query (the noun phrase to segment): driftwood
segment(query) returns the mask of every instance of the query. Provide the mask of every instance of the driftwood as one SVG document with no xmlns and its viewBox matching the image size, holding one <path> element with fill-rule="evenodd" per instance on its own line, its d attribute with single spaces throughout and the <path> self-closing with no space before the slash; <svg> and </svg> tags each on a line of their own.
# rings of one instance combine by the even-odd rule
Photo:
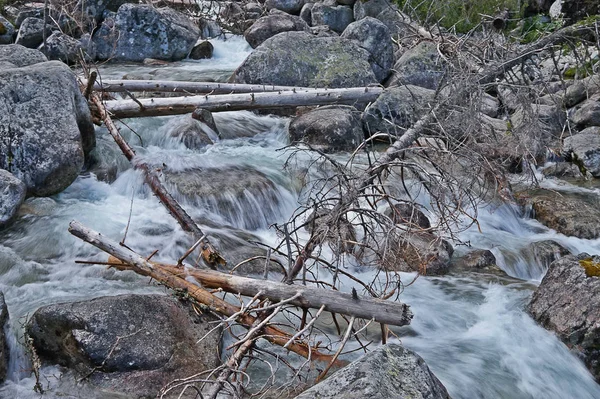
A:
<svg viewBox="0 0 600 399">
<path fill-rule="evenodd" d="M 209 266 L 214 267 L 219 264 L 225 264 L 226 262 L 208 240 L 206 236 L 194 221 L 165 188 L 161 182 L 156 170 L 150 167 L 146 163 L 140 162 L 134 162 L 135 152 L 131 146 L 125 141 L 114 124 L 97 93 L 91 93 L 91 100 L 97 108 L 105 125 L 115 141 L 125 156 L 133 165 L 137 169 L 142 170 L 146 182 L 162 203 L 185 231 L 191 232 L 195 239 L 200 242 L 201 253 L 204 260 Z"/>
<path fill-rule="evenodd" d="M 162 80 L 104 80 L 101 82 L 95 81 L 93 90 L 113 93 L 122 92 L 163 92 L 176 93 L 199 94 L 224 94 L 247 93 L 272 92 L 283 91 L 304 91 L 319 90 L 309 88 L 286 86 L 251 84 L 220 83 L 212 82 L 167 81 Z M 83 80 L 83 84 L 87 85 L 88 81 Z"/>
<path fill-rule="evenodd" d="M 120 118 L 155 116 L 175 115 L 191 113 L 197 108 L 202 108 L 212 112 L 278 108 L 317 105 L 338 104 L 364 104 L 374 101 L 382 93 L 383 89 L 379 87 L 361 87 L 359 88 L 329 89 L 308 89 L 292 91 L 286 91 L 267 93 L 253 93 L 222 95 L 213 95 L 125 100 L 113 100 L 104 102 L 106 109 L 113 117 Z"/>
</svg>

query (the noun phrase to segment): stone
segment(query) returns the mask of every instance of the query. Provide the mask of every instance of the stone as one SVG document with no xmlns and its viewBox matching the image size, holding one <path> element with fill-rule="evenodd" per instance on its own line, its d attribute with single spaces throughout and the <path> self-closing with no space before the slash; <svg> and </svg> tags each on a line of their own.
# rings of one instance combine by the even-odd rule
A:
<svg viewBox="0 0 600 399">
<path fill-rule="evenodd" d="M 0 14 L 0 45 L 4 45 L 13 43 L 14 38 L 15 29 L 12 23 L 2 16 Z"/>
<path fill-rule="evenodd" d="M 539 287 L 535 292 L 529 304 L 528 309 L 534 319 L 544 327 L 555 332 L 563 342 L 579 355 L 596 380 L 600 383 L 600 259 L 597 255 L 592 257 L 586 254 L 581 254 L 577 257 L 570 255 L 557 260 L 551 264 Z"/>
<path fill-rule="evenodd" d="M 131 2 L 131 0 L 78 0 L 75 10 L 83 10 L 83 14 L 93 19 L 94 22 L 100 23 L 102 20 L 106 11 L 117 12 L 120 7 L 124 4 Z"/>
<path fill-rule="evenodd" d="M 291 143 L 301 141 L 309 145 L 313 148 L 326 152 L 345 151 L 354 151 L 364 139 L 364 135 L 360 117 L 361 113 L 354 107 L 340 105 L 342 106 L 330 106 L 320 107 L 314 110 L 308 112 L 294 119 L 290 124 L 288 129 Z"/>
<path fill-rule="evenodd" d="M 323 3 L 316 3 L 311 10 L 312 26 L 325 25 L 329 26 L 334 31 L 341 34 L 346 28 L 350 24 L 354 21 L 353 12 L 351 8 L 343 5 L 333 6 L 326 5 Z"/>
<path fill-rule="evenodd" d="M 346 217 L 342 216 L 336 219 L 334 223 L 326 224 L 323 217 L 328 215 L 331 210 L 322 208 L 309 215 L 305 224 L 307 231 L 319 242 L 327 242 L 334 253 L 352 253 L 355 248 L 355 243 L 357 239 L 355 230 L 353 226 Z"/>
<path fill-rule="evenodd" d="M 535 261 L 542 265 L 542 267 L 547 268 L 555 261 L 563 257 L 572 254 L 569 250 L 557 242 L 552 240 L 545 240 L 541 241 L 535 242 L 529 245 L 529 249 L 533 255 Z"/>
<path fill-rule="evenodd" d="M 498 112 L 500 107 L 500 103 L 498 99 L 484 92 L 481 98 L 480 107 L 479 111 L 483 114 L 488 116 L 492 118 L 496 118 L 498 116 Z"/>
<path fill-rule="evenodd" d="M 361 1 L 363 0 L 354 2 L 353 12 L 355 21 L 358 21 L 366 17 L 372 17 L 377 19 L 384 23 L 388 28 L 391 34 L 395 36 L 404 37 L 410 30 L 409 26 L 411 22 L 410 18 L 402 13 L 394 3 L 388 0 L 373 0 Z"/>
<path fill-rule="evenodd" d="M 452 259 L 452 267 L 461 270 L 480 272 L 499 272 L 504 273 L 496 266 L 496 259 L 492 252 L 488 250 L 479 249 L 470 251 L 459 257 Z"/>
<path fill-rule="evenodd" d="M 359 44 L 359 46 L 367 50 L 370 55 L 371 66 L 378 81 L 381 82 L 386 79 L 394 62 L 394 50 L 390 32 L 386 25 L 374 18 L 367 17 L 352 23 L 343 31 L 341 37 L 353 40 Z"/>
<path fill-rule="evenodd" d="M 58 193 L 70 185 L 80 173 L 84 165 L 85 155 L 94 147 L 95 141 L 94 127 L 87 103 L 81 94 L 74 74 L 64 63 L 56 61 L 51 61 L 20 68 L 0 70 L 0 112 L 0 168 L 10 172 L 27 186 L 28 194 L 38 196 L 47 196 Z"/>
<path fill-rule="evenodd" d="M 48 61 L 45 55 L 39 51 L 34 49 L 30 49 L 18 44 L 11 44 L 9 45 L 4 45 L 0 46 L 0 61 L 10 63 L 16 67 L 22 67 Z"/>
<path fill-rule="evenodd" d="M 584 101 L 600 91 L 600 76 L 594 74 L 593 76 L 575 81 L 567 89 L 564 98 L 564 104 L 568 109 Z"/>
<path fill-rule="evenodd" d="M 316 26 L 312 26 L 309 28 L 311 33 L 315 36 L 320 37 L 336 37 L 340 36 L 337 33 L 330 29 L 330 27 L 326 25 L 320 25 Z"/>
<path fill-rule="evenodd" d="M 402 202 L 401 203 L 393 204 L 391 208 L 386 211 L 385 215 L 391 218 L 394 224 L 405 224 L 416 228 L 429 229 L 431 226 L 430 222 L 426 215 L 419 209 L 411 204 Z"/>
<path fill-rule="evenodd" d="M 107 393 L 134 395 L 138 397 L 154 397 L 162 387 L 173 380 L 211 369 L 219 365 L 220 331 L 215 331 L 199 342 L 202 337 L 212 329 L 215 318 L 207 314 L 198 315 L 188 306 L 171 297 L 159 295 L 121 295 L 76 302 L 64 303 L 41 307 L 30 317 L 25 329 L 33 341 L 33 345 L 44 364 L 57 364 L 75 371 L 79 378 L 87 375 L 86 381 Z"/>
<path fill-rule="evenodd" d="M 291 14 L 296 14 L 300 12 L 305 3 L 305 0 L 266 0 L 265 4 L 268 10 L 277 9 L 285 12 Z"/>
<path fill-rule="evenodd" d="M 563 153 L 574 163 L 578 165 L 580 169 L 590 173 L 595 177 L 600 177 L 600 127 L 595 126 L 585 129 L 577 134 L 565 138 L 563 142 Z"/>
<path fill-rule="evenodd" d="M 81 51 L 85 49 L 80 41 L 58 31 L 51 34 L 47 39 L 45 47 L 43 44 L 38 48 L 48 57 L 49 60 L 58 60 L 70 65 L 79 63 Z M 87 61 L 91 61 L 91 58 L 87 57 Z"/>
<path fill-rule="evenodd" d="M 336 37 L 316 37 L 307 32 L 284 32 L 268 39 L 253 51 L 235 72 L 231 80 L 237 83 L 262 84 L 267 84 L 308 87 L 355 87 L 364 86 L 377 82 L 370 65 L 368 52 L 349 40 Z"/>
<path fill-rule="evenodd" d="M 0 169 L 0 227 L 6 225 L 16 214 L 18 209 L 25 199 L 27 189 L 24 183 L 22 182 L 6 170 Z"/>
<path fill-rule="evenodd" d="M 246 16 L 246 18 L 253 19 L 258 19 L 262 16 L 263 12 L 262 6 L 258 3 L 248 3 L 242 6 L 242 8 Z"/>
<path fill-rule="evenodd" d="M 299 16 L 310 26 L 312 23 L 312 15 L 311 11 L 315 3 L 310 2 L 312 3 L 305 3 L 300 12 Z"/>
<path fill-rule="evenodd" d="M 586 101 L 583 104 L 574 114 L 572 118 L 573 122 L 577 125 L 581 127 L 600 126 L 600 98 L 594 98 Z"/>
<path fill-rule="evenodd" d="M 194 119 L 189 115 L 183 115 L 168 122 L 166 126 L 168 136 L 176 138 L 182 142 L 183 142 L 186 147 L 192 149 L 200 149 L 213 143 L 218 137 L 215 137 L 217 132 L 212 132 L 206 128 L 207 125 Z"/>
<path fill-rule="evenodd" d="M 563 129 L 566 123 L 566 113 L 560 107 L 537 104 L 532 104 L 529 106 L 521 106 L 510 118 L 510 127 L 511 133 L 519 137 L 521 143 L 534 156 L 541 161 L 545 158 L 547 147 L 551 148 L 557 144 L 563 133 Z"/>
<path fill-rule="evenodd" d="M 0 384 L 6 380 L 9 364 L 9 353 L 8 340 L 6 334 L 7 327 L 6 324 L 8 322 L 9 316 L 8 308 L 6 304 L 3 292 L 0 291 Z"/>
<path fill-rule="evenodd" d="M 376 399 L 388 399 L 392 398 L 403 399 L 450 399 L 448 392 L 443 385 L 431 371 L 423 359 L 416 353 L 398 344 L 388 344 L 378 348 L 331 375 L 323 381 L 296 397 L 296 399 L 310 399 L 314 398 L 327 399 L 361 399 L 365 398 Z"/>
<path fill-rule="evenodd" d="M 256 48 L 266 40 L 271 37 L 283 32 L 294 31 L 308 31 L 310 26 L 301 18 L 297 16 L 285 14 L 281 15 L 269 15 L 259 18 L 250 28 L 245 31 L 244 36 L 246 40 L 252 48 Z"/>
<path fill-rule="evenodd" d="M 380 132 L 388 133 L 395 136 L 400 136 L 422 116 L 426 109 L 426 104 L 433 99 L 435 92 L 421 87 L 410 85 L 405 86 L 386 88 L 377 100 L 368 107 L 363 114 L 363 129 L 370 135 Z"/>
<path fill-rule="evenodd" d="M 583 179 L 585 178 L 578 166 L 572 163 L 568 162 L 556 162 L 544 167 L 541 171 L 544 176 L 547 177 L 564 178 Z"/>
<path fill-rule="evenodd" d="M 51 35 L 52 31 L 50 23 L 44 27 L 44 21 L 40 18 L 29 17 L 24 20 L 19 29 L 15 42 L 16 43 L 28 48 L 37 48 L 43 41 L 44 30 L 47 37 Z"/>
<path fill-rule="evenodd" d="M 392 76 L 385 86 L 389 87 L 408 84 L 434 90 L 438 89 L 444 77 L 446 67 L 438 52 L 437 44 L 427 41 L 423 41 L 413 48 L 406 51 L 394 65 Z"/>
<path fill-rule="evenodd" d="M 205 59 L 209 59 L 213 57 L 214 46 L 210 42 L 205 40 L 201 42 L 194 46 L 194 47 L 190 53 L 189 58 L 194 60 Z"/>
<path fill-rule="evenodd" d="M 97 56 L 100 60 L 113 59 L 119 61 L 141 62 L 147 58 L 151 58 L 169 61 L 176 61 L 186 58 L 192 49 L 200 35 L 200 29 L 187 16 L 169 8 L 155 8 L 148 5 L 124 4 L 118 10 L 116 14 L 109 12 L 101 26 L 93 36 L 93 40 L 97 47 Z"/>
<path fill-rule="evenodd" d="M 221 28 L 216 21 L 202 19 L 199 21 L 200 35 L 200 39 L 209 39 L 217 37 L 223 34 L 223 32 Z"/>
<path fill-rule="evenodd" d="M 416 231 L 401 235 L 395 232 L 391 232 L 384 237 L 379 245 L 379 251 L 382 255 L 381 262 L 381 266 L 386 270 L 406 272 L 418 272 L 425 275 L 441 275 L 447 273 L 450 267 L 450 259 L 454 250 L 449 243 L 430 233 Z"/>
</svg>

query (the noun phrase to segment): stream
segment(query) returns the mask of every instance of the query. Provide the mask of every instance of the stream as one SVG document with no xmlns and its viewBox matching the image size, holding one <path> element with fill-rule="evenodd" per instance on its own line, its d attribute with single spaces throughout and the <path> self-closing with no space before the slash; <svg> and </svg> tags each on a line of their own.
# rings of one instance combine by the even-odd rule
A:
<svg viewBox="0 0 600 399">
<path fill-rule="evenodd" d="M 473 227 L 460 236 L 475 248 L 492 250 L 500 266 L 510 277 L 463 273 L 440 277 L 420 277 L 402 293 L 400 299 L 411 306 L 415 316 L 411 325 L 397 330 L 403 343 L 423 357 L 454 399 L 495 398 L 600 398 L 600 389 L 580 360 L 550 332 L 537 325 L 524 310 L 533 291 L 548 267 L 527 252 L 528 244 L 552 238 L 574 252 L 600 253 L 600 240 L 586 240 L 567 237 L 548 229 L 511 206 L 483 207 L 479 210 L 480 232 Z M 129 293 L 167 293 L 165 289 L 148 285 L 147 281 L 130 272 L 118 272 L 104 267 L 76 264 L 74 260 L 106 258 L 91 246 L 67 233 L 67 225 L 73 218 L 115 240 L 123 238 L 130 218 L 126 242 L 140 254 L 149 254 L 160 248 L 157 259 L 171 261 L 178 258 L 190 245 L 190 239 L 143 183 L 143 177 L 130 167 L 104 128 L 97 128 L 98 149 L 116 169 L 116 180 L 110 184 L 98 180 L 94 174 L 84 173 L 64 192 L 50 198 L 29 198 L 21 209 L 17 221 L 0 232 L 0 288 L 4 293 L 10 314 L 9 331 L 11 358 L 8 381 L 0 388 L 0 398 L 37 398 L 21 341 L 24 322 L 38 307 L 54 303 Z M 283 169 L 288 153 L 279 150 L 287 144 L 286 119 L 243 112 L 215 114 L 215 121 L 224 137 L 238 137 L 220 141 L 201 150 L 191 150 L 166 134 L 178 117 L 164 117 L 129 120 L 128 124 L 142 139 L 124 129 L 123 133 L 140 157 L 176 170 L 199 168 L 251 167 L 261 172 L 275 185 L 267 195 L 248 194 L 245 200 L 191 202 L 181 195 L 174 195 L 208 234 L 232 239 L 249 236 L 271 245 L 279 240 L 270 224 L 285 222 L 299 205 L 299 185 Z M 215 48 L 214 59 L 178 62 L 165 66 L 146 66 L 108 65 L 100 69 L 102 79 L 129 77 L 180 80 L 225 80 L 251 51 L 243 38 L 232 37 L 227 40 L 211 40 Z M 54 385 L 58 369 L 46 367 L 44 384 Z M 50 391 L 45 397 L 74 397 L 71 392 Z M 402 274 L 403 281 L 411 281 L 415 274 Z"/>
</svg>

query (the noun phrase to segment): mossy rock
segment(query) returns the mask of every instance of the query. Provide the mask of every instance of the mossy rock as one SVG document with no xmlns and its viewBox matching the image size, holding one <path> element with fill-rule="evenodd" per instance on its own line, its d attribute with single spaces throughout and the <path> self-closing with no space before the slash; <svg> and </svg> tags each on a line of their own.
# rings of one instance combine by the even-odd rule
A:
<svg viewBox="0 0 600 399">
<path fill-rule="evenodd" d="M 584 269 L 588 277 L 600 277 L 600 263 L 596 262 L 594 262 L 592 258 L 586 258 L 588 259 L 580 260 L 579 263 Z"/>
</svg>

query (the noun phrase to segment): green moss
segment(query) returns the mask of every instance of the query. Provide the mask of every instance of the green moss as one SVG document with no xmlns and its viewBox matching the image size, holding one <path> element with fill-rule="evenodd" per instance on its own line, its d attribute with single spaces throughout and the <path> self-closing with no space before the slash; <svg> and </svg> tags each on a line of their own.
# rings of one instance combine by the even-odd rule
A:
<svg viewBox="0 0 600 399">
<path fill-rule="evenodd" d="M 596 22 L 600 22 L 600 15 L 591 15 L 586 18 L 575 23 L 574 26 L 582 26 L 595 23 Z"/>
<path fill-rule="evenodd" d="M 558 30 L 563 26 L 562 21 L 552 20 L 544 16 L 537 15 L 532 17 L 525 19 L 521 29 L 520 36 L 521 36 L 520 41 L 523 44 L 531 43 L 537 40 L 546 34 Z"/>
<path fill-rule="evenodd" d="M 585 272 L 588 277 L 600 277 L 600 263 L 594 262 L 592 258 L 588 258 L 586 259 L 578 261 L 580 265 L 584 268 Z"/>
</svg>

